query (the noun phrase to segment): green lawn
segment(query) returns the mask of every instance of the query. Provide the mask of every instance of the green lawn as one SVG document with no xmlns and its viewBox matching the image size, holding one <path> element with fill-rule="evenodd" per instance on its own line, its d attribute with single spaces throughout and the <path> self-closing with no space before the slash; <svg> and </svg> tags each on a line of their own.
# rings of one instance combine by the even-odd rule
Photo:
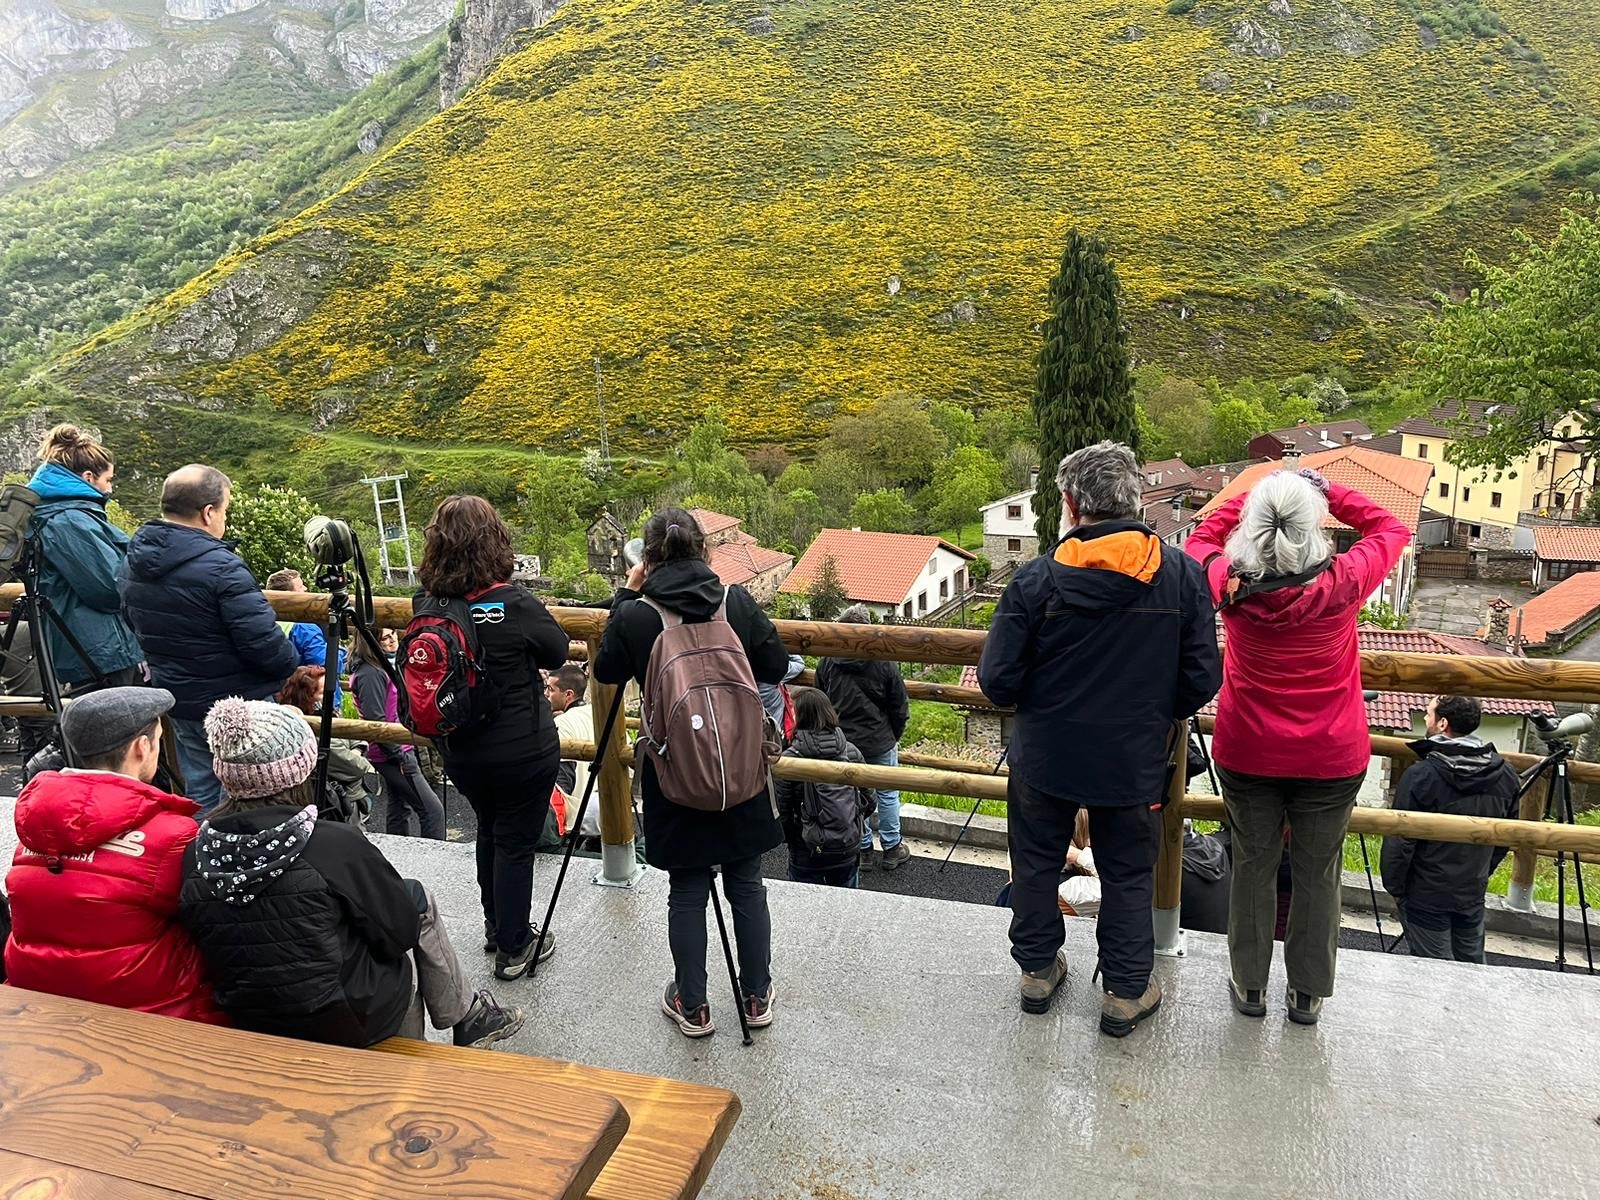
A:
<svg viewBox="0 0 1600 1200">
<path fill-rule="evenodd" d="M 935 536 L 971 552 L 981 552 L 983 545 L 983 527 L 981 521 L 964 525 L 959 528 L 950 528 L 936 532 Z"/>
</svg>

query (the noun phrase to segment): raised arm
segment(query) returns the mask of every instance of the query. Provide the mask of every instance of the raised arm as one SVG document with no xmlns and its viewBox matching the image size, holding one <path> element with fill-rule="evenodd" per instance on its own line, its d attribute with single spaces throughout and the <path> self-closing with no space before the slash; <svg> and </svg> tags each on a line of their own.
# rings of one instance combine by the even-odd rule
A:
<svg viewBox="0 0 1600 1200">
<path fill-rule="evenodd" d="M 1329 480 L 1327 493 L 1330 513 L 1335 519 L 1356 530 L 1360 539 L 1346 552 L 1337 556 L 1331 569 L 1335 598 L 1357 604 L 1364 602 L 1380 585 L 1412 540 L 1412 532 L 1396 516 L 1355 490 Z"/>
<path fill-rule="evenodd" d="M 1184 547 L 1185 552 L 1202 565 L 1214 604 L 1220 601 L 1230 565 L 1225 553 L 1226 543 L 1239 522 L 1240 514 L 1248 496 L 1247 492 L 1234 497 L 1215 510 L 1198 525 L 1190 535 Z"/>
</svg>

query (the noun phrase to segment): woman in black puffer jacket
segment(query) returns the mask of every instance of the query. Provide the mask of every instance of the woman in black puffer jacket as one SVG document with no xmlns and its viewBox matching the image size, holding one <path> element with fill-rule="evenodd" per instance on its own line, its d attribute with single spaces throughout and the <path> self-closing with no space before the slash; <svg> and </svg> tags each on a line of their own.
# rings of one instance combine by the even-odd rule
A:
<svg viewBox="0 0 1600 1200">
<path fill-rule="evenodd" d="M 721 866 L 738 942 L 743 999 L 749 1024 L 757 1028 L 771 1023 L 770 921 L 761 869 L 762 854 L 782 843 L 783 835 L 771 798 L 766 792 L 724 811 L 708 812 L 671 803 L 662 793 L 649 755 L 639 756 L 647 861 L 669 873 L 669 936 L 676 976 L 667 986 L 662 1008 L 687 1036 L 700 1037 L 713 1032 L 706 996 L 706 913 L 714 867 Z M 725 587 L 706 561 L 705 537 L 693 516 L 681 508 L 667 508 L 646 524 L 644 561 L 617 592 L 592 672 L 601 683 L 620 684 L 631 678 L 643 685 L 653 646 L 663 627 L 660 614 L 639 599 L 645 596 L 692 624 L 713 618 L 726 599 L 726 618 L 744 647 L 757 683 L 780 683 L 788 668 L 788 656 L 770 620 L 742 587 Z"/>
</svg>

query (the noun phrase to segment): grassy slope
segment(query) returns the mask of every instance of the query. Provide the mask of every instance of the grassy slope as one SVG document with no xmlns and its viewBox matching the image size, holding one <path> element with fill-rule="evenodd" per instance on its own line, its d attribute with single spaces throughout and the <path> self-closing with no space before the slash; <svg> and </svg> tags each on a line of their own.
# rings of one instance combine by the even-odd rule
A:
<svg viewBox="0 0 1600 1200">
<path fill-rule="evenodd" d="M 270 69 L 249 55 L 220 87 L 182 98 L 123 129 L 111 144 L 65 165 L 38 181 L 0 193 L 0 275 L 8 285 L 0 297 L 0 380 L 20 378 L 29 366 L 183 283 L 289 214 L 342 185 L 368 160 L 356 152 L 356 141 L 368 120 L 380 122 L 391 145 L 436 110 L 437 50 L 431 50 L 397 68 L 354 98 L 339 98 L 315 88 L 298 75 Z"/>
<path fill-rule="evenodd" d="M 1118 253 L 1139 353 L 1194 373 L 1281 375 L 1335 364 L 1371 375 L 1392 366 L 1394 346 L 1433 291 L 1469 282 L 1458 265 L 1463 247 L 1505 245 L 1511 223 L 1548 221 L 1562 185 L 1553 172 L 1595 148 L 1599 54 L 1586 0 L 1498 3 L 1505 24 L 1527 43 L 1457 34 L 1424 51 L 1410 10 L 1456 6 L 1460 0 L 1300 0 L 1291 21 L 1263 18 L 1289 52 L 1272 61 L 1226 49 L 1237 15 L 1261 6 L 1220 2 L 1178 19 L 1153 0 L 972 4 L 943 0 L 777 6 L 772 33 L 751 32 L 756 0 L 579 0 L 462 103 L 425 126 L 352 185 L 95 343 L 67 366 L 77 391 L 115 395 L 136 363 L 144 384 L 235 407 L 265 397 L 292 414 L 336 399 L 355 403 L 353 422 L 371 433 L 574 446 L 592 439 L 593 356 L 606 360 L 613 441 L 651 448 L 715 401 L 743 439 L 805 443 L 841 408 L 898 388 L 977 404 L 1018 401 L 1028 390 L 1031 332 L 1062 232 L 1074 222 L 1105 229 Z M 149 336 L 242 269 L 323 254 L 330 241 L 349 254 L 306 319 L 261 350 L 222 361 L 153 353 Z M 1332 46 L 1335 35 L 1359 37 L 1367 51 L 1351 57 Z M 1198 84 L 1219 68 L 1231 77 L 1221 95 Z M 974 323 L 949 320 L 958 301 L 976 305 Z"/>
</svg>

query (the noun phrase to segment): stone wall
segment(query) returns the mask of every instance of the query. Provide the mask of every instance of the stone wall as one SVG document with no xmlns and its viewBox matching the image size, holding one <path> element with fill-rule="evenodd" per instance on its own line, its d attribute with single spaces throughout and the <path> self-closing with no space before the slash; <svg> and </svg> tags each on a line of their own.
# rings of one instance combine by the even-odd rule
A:
<svg viewBox="0 0 1600 1200">
<path fill-rule="evenodd" d="M 1477 579 L 1484 580 L 1519 582 L 1532 580 L 1534 570 L 1534 558 L 1531 552 L 1519 552 L 1506 549 L 1481 552 L 1474 555 L 1474 574 Z"/>
<path fill-rule="evenodd" d="M 781 585 L 793 569 L 793 563 L 783 563 L 758 574 L 743 585 L 759 605 L 766 606 L 772 603 Z"/>
<path fill-rule="evenodd" d="M 969 710 L 964 713 L 965 725 L 965 738 L 967 745 L 980 749 L 988 753 L 997 754 L 1005 747 L 1005 718 L 1003 714 L 981 710 Z"/>
<path fill-rule="evenodd" d="M 1022 548 L 1021 552 L 1007 550 L 1009 537 L 1005 535 L 994 535 L 985 533 L 982 555 L 997 566 L 1004 562 L 1025 561 L 1038 555 L 1038 538 L 1030 535 L 1021 537 Z"/>
</svg>

